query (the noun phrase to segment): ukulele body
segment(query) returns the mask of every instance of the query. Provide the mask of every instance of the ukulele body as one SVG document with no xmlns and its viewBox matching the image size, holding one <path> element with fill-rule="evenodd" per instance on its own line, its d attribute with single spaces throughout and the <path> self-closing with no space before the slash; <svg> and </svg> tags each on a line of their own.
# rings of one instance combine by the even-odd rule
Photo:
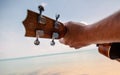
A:
<svg viewBox="0 0 120 75">
<path fill-rule="evenodd" d="M 120 61 L 119 58 L 120 60 L 120 43 L 110 43 L 112 44 L 108 43 L 110 44 L 107 43 L 105 44 L 99 44 L 98 47 L 98 51 L 105 56 L 110 58 L 111 59 L 115 59 L 119 61 Z"/>
</svg>

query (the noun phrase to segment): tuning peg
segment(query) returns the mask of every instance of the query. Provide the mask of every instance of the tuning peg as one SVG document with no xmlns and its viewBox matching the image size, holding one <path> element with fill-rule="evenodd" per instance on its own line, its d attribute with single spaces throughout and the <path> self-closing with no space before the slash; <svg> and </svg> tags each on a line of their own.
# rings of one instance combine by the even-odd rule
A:
<svg viewBox="0 0 120 75">
<path fill-rule="evenodd" d="M 35 45 L 39 45 L 40 43 L 39 38 L 38 40 L 39 36 L 39 32 L 40 33 L 37 29 L 36 31 L 36 40 L 34 42 Z"/>
<path fill-rule="evenodd" d="M 35 45 L 39 45 L 40 43 L 39 39 L 37 38 L 34 42 Z"/>
<path fill-rule="evenodd" d="M 57 32 L 53 32 L 52 37 L 52 41 L 50 43 L 53 47 L 55 44 L 54 38 L 55 39 L 56 39 L 60 36 L 59 35 Z"/>
<path fill-rule="evenodd" d="M 38 23 L 45 24 L 46 24 L 46 20 L 45 17 L 42 16 L 42 12 L 44 11 L 44 7 L 41 5 L 39 6 L 38 7 L 39 13 L 40 13 L 38 17 Z"/>
<path fill-rule="evenodd" d="M 55 16 L 56 18 L 54 25 L 55 28 L 58 29 L 60 24 L 59 24 L 58 20 L 60 16 L 60 14 L 58 14 Z"/>
<path fill-rule="evenodd" d="M 37 38 L 44 36 L 44 31 L 42 30 L 36 30 L 36 40 L 34 42 L 35 45 L 39 45 L 40 43 L 39 39 Z"/>
</svg>

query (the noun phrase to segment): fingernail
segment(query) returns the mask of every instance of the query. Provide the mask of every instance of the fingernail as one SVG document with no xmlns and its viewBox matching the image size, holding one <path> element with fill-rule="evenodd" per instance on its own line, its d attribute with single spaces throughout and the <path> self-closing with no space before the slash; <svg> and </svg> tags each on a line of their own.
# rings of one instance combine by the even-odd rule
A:
<svg viewBox="0 0 120 75">
<path fill-rule="evenodd" d="M 64 39 L 62 38 L 60 39 L 59 40 L 60 43 L 65 43 Z"/>
</svg>

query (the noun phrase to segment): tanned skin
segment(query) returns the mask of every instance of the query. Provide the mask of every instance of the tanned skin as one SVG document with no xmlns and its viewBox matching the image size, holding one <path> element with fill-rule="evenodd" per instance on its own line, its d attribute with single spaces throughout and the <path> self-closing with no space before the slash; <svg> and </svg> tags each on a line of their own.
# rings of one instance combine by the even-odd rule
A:
<svg viewBox="0 0 120 75">
<path fill-rule="evenodd" d="M 67 30 L 67 32 L 64 37 L 59 40 L 62 43 L 66 45 L 70 45 L 69 46 L 74 48 L 76 49 L 92 44 L 96 44 L 109 43 L 116 42 L 120 42 L 120 9 L 119 11 L 101 20 L 100 21 L 93 24 L 87 25 L 77 22 L 74 22 L 70 21 L 63 24 L 66 26 Z"/>
</svg>

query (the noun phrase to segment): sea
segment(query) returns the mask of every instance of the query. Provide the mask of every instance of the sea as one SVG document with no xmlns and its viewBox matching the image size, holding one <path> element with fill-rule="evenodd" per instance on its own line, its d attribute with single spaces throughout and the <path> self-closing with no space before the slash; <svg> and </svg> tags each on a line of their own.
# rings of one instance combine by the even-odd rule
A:
<svg viewBox="0 0 120 75">
<path fill-rule="evenodd" d="M 42 55 L 31 56 L 15 58 L 4 59 L 0 59 L 0 75 L 120 75 L 120 63 L 114 60 L 110 60 L 110 59 L 100 54 L 99 54 L 97 50 L 88 50 L 84 51 L 74 51 L 59 53 L 46 54 Z"/>
</svg>

